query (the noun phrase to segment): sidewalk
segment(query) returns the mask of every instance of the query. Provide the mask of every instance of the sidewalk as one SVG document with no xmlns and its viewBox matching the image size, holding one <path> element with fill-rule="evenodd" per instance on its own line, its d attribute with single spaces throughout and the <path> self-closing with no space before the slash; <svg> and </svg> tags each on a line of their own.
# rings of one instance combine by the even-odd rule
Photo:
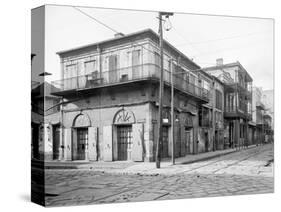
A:
<svg viewBox="0 0 281 212">
<path fill-rule="evenodd" d="M 60 170 L 69 169 L 76 169 L 91 170 L 109 173 L 124 174 L 161 174 L 162 172 L 174 174 L 179 170 L 179 166 L 173 166 L 170 159 L 166 158 L 167 159 L 162 159 L 161 164 L 161 169 L 155 169 L 155 162 L 142 162 L 120 161 L 107 162 L 99 161 L 95 162 L 81 161 L 65 161 L 63 162 L 57 161 L 44 162 L 45 169 L 62 169 Z M 218 157 L 238 151 L 239 150 L 233 149 L 229 149 L 225 150 L 220 150 L 213 152 L 202 153 L 194 155 L 188 155 L 184 157 L 176 158 L 175 163 L 178 165 L 189 164 L 201 161 L 205 161 L 214 158 Z M 257 146 L 253 145 L 248 147 L 248 149 L 256 147 Z"/>
</svg>

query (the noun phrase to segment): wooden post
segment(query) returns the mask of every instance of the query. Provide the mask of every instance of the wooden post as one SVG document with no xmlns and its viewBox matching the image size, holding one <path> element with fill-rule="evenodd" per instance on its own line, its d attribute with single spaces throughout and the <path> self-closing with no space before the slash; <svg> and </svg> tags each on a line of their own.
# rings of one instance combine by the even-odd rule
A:
<svg viewBox="0 0 281 212">
<path fill-rule="evenodd" d="M 174 147 L 175 149 L 174 138 L 174 76 L 172 64 L 172 60 L 170 60 L 170 67 L 169 67 L 171 75 L 171 129 L 172 127 L 171 134 L 171 139 L 172 143 L 171 141 L 172 147 L 171 145 L 172 149 L 171 147 L 172 153 L 172 165 L 176 164 L 175 163 L 175 154 Z M 178 69 L 179 62 L 178 64 L 179 60 L 178 58 L 177 67 Z"/>
<path fill-rule="evenodd" d="M 162 22 L 162 15 L 160 11 L 159 14 L 159 37 L 160 55 L 160 78 L 159 93 L 158 120 L 158 137 L 156 147 L 156 168 L 160 168 L 161 155 L 160 154 L 160 147 L 162 144 L 162 120 L 163 122 L 162 118 L 163 96 L 163 56 L 163 41 Z"/>
</svg>

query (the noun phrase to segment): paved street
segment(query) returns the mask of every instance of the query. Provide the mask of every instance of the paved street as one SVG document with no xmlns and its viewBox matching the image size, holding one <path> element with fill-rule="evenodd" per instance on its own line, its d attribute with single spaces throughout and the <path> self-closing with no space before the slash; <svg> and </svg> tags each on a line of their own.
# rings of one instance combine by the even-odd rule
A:
<svg viewBox="0 0 281 212">
<path fill-rule="evenodd" d="M 270 144 L 244 150 L 208 160 L 190 164 L 186 164 L 164 167 L 160 169 L 151 169 L 145 172 L 138 171 L 132 174 L 109 171 L 96 171 L 92 169 L 74 169 L 62 170 L 54 169 L 46 170 L 45 174 L 46 178 L 46 206 L 54 206 L 105 203 L 156 200 L 202 197 L 249 194 L 264 193 L 270 193 L 274 191 L 273 164 L 273 145 Z"/>
</svg>

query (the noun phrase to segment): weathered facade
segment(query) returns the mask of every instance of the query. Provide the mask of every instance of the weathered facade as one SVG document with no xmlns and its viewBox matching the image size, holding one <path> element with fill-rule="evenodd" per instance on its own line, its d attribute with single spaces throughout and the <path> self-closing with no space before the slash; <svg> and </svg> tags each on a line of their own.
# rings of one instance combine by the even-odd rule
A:
<svg viewBox="0 0 281 212">
<path fill-rule="evenodd" d="M 159 94 L 160 59 L 158 46 L 159 40 L 157 34 L 151 30 L 146 30 L 125 36 L 122 35 L 109 40 L 57 53 L 61 59 L 61 71 L 62 79 L 51 83 L 57 89 L 52 94 L 63 98 L 61 114 L 61 124 L 59 144 L 54 144 L 60 147 L 59 154 L 59 160 L 113 161 L 118 160 L 147 161 L 154 161 L 157 136 L 157 121 Z M 161 146 L 161 157 L 163 158 L 171 156 L 171 69 L 174 69 L 174 91 L 175 125 L 174 129 L 175 143 L 175 156 L 179 157 L 200 152 L 200 147 L 198 143 L 199 129 L 199 107 L 209 102 L 209 89 L 201 85 L 197 75 L 191 71 L 201 68 L 166 41 L 164 41 L 164 98 L 163 103 L 164 107 L 163 122 L 163 142 Z M 176 65 L 175 61 L 180 57 L 180 64 Z"/>
<path fill-rule="evenodd" d="M 224 85 L 220 80 L 213 76 L 201 70 L 192 71 L 198 75 L 199 84 L 206 89 L 210 91 L 209 97 L 210 101 L 207 103 L 202 105 L 199 109 L 199 135 L 198 139 L 200 147 L 199 152 L 206 152 L 211 151 L 220 150 L 224 149 L 224 136 L 223 132 L 224 128 L 223 121 L 224 96 Z"/>
<path fill-rule="evenodd" d="M 240 147 L 249 145 L 248 132 L 249 126 L 249 122 L 252 117 L 251 111 L 252 105 L 252 79 L 248 73 L 239 62 L 232 63 L 228 64 L 223 64 L 223 60 L 218 58 L 216 66 L 204 68 L 204 71 L 213 76 L 217 78 L 224 83 L 224 126 L 225 130 L 224 134 L 226 146 L 233 147 Z"/>
<path fill-rule="evenodd" d="M 42 160 L 54 160 L 58 159 L 59 155 L 59 151 L 60 147 L 58 146 L 60 137 L 60 128 L 61 130 L 60 121 L 60 98 L 51 94 L 51 89 L 53 92 L 56 88 L 50 84 L 46 82 L 42 83 L 37 83 L 33 86 L 31 94 L 32 98 L 31 105 L 31 123 L 32 151 L 31 151 L 33 159 Z"/>
</svg>

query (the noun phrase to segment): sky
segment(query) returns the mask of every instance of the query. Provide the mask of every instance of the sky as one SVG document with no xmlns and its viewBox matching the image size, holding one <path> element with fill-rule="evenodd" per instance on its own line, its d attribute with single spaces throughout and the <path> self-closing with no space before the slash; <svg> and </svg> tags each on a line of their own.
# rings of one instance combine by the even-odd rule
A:
<svg viewBox="0 0 281 212">
<path fill-rule="evenodd" d="M 274 65 L 274 23 L 272 19 L 249 18 L 218 16 L 176 13 L 169 18 L 172 28 L 168 31 L 164 31 L 164 38 L 196 63 L 202 67 L 214 66 L 217 58 L 223 58 L 224 63 L 229 63 L 239 61 L 248 72 L 253 79 L 253 85 L 264 88 L 263 90 L 273 89 Z M 94 43 L 114 37 L 114 32 L 70 6 L 63 6 L 47 5 L 45 13 L 45 70 L 53 75 L 46 77 L 46 81 L 60 80 L 60 62 L 59 57 L 56 52 Z M 79 9 L 109 26 L 115 30 L 122 33 L 127 34 L 149 28 L 158 33 L 158 12 L 94 8 L 79 7 Z M 164 28 L 168 25 L 166 21 Z"/>
</svg>

